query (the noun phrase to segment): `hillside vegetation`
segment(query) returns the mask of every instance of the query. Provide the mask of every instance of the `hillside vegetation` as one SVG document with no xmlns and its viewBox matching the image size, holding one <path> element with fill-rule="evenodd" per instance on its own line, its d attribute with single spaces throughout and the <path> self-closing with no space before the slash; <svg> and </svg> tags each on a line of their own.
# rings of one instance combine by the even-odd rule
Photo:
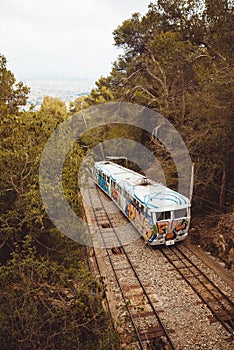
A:
<svg viewBox="0 0 234 350">
<path fill-rule="evenodd" d="M 131 102 L 148 107 L 160 113 L 173 124 L 185 142 L 195 166 L 195 181 L 193 201 L 194 233 L 192 238 L 198 241 L 209 239 L 206 247 L 226 261 L 231 269 L 233 262 L 233 160 L 234 156 L 233 137 L 234 131 L 233 114 L 234 88 L 233 81 L 234 23 L 233 4 L 227 0 L 158 0 L 150 4 L 148 11 L 143 17 L 136 13 L 120 25 L 113 33 L 116 46 L 120 48 L 122 53 L 114 63 L 109 76 L 100 78 L 90 95 L 71 102 L 69 112 L 62 101 L 46 96 L 39 111 L 30 110 L 26 112 L 22 108 L 26 105 L 29 89 L 21 82 L 17 83 L 12 72 L 8 70 L 5 56 L 0 54 L 0 173 L 0 321 L 1 325 L 0 334 L 1 349 L 118 349 L 118 340 L 108 316 L 102 307 L 105 290 L 104 281 L 96 282 L 89 269 L 86 257 L 86 248 L 66 238 L 53 226 L 44 209 L 39 190 L 39 167 L 42 151 L 48 139 L 57 126 L 72 114 L 90 106 L 113 101 Z M 78 168 L 88 149 L 107 138 L 128 137 L 142 143 L 158 156 L 167 174 L 168 185 L 177 186 L 173 163 L 166 151 L 153 137 L 131 128 L 122 129 L 117 125 L 110 125 L 83 135 L 79 142 L 75 143 L 67 156 L 63 171 L 64 192 L 71 207 L 77 215 L 83 216 L 82 203 L 77 182 Z M 206 237 L 206 226 L 212 236 Z M 226 225 L 225 220 L 232 221 Z"/>
<path fill-rule="evenodd" d="M 29 89 L 21 83 L 16 84 L 14 76 L 6 67 L 6 58 L 1 54 L 0 59 L 0 135 L 1 174 L 0 185 L 0 309 L 0 337 L 1 349 L 65 349 L 116 349 L 118 345 L 118 338 L 113 329 L 112 321 L 104 310 L 102 304 L 105 293 L 105 287 L 102 280 L 96 282 L 88 266 L 86 248 L 66 238 L 53 226 L 44 209 L 40 195 L 39 186 L 39 167 L 42 151 L 49 137 L 56 127 L 68 117 L 65 104 L 56 98 L 46 97 L 38 112 L 31 111 L 25 112 L 20 109 L 26 102 Z M 78 215 L 83 216 L 82 207 L 77 185 L 77 166 L 81 161 L 84 155 L 84 150 L 76 143 L 67 156 L 63 171 L 64 192 L 71 207 Z"/>
<path fill-rule="evenodd" d="M 228 216 L 222 216 L 226 213 L 233 213 L 234 183 L 234 147 L 233 143 L 234 125 L 233 113 L 234 109 L 234 18 L 233 3 L 228 0 L 160 0 L 150 3 L 148 12 L 143 16 L 137 13 L 133 14 L 131 18 L 123 22 L 114 32 L 115 45 L 123 52 L 114 63 L 109 76 L 100 78 L 96 87 L 89 96 L 76 99 L 70 106 L 71 111 L 75 112 L 94 104 L 99 104 L 112 101 L 122 101 L 136 103 L 150 108 L 158 112 L 169 120 L 181 135 L 188 149 L 195 166 L 195 177 L 192 213 L 197 219 L 192 222 L 194 229 L 194 240 L 210 249 L 212 253 L 221 257 L 229 267 L 233 266 L 233 249 L 234 243 L 232 226 L 227 222 L 229 229 L 225 231 L 223 222 Z M 175 177 L 175 169 L 167 152 L 153 139 L 142 135 L 137 139 L 156 153 L 165 172 L 168 185 L 176 188 Z M 225 233 L 225 249 L 221 247 L 217 238 L 224 229 Z M 109 130 L 102 130 L 101 140 L 112 136 Z M 87 144 L 92 144 L 87 136 Z M 130 136 L 137 134 L 133 130 Z M 212 235 L 206 233 L 212 231 Z"/>
</svg>

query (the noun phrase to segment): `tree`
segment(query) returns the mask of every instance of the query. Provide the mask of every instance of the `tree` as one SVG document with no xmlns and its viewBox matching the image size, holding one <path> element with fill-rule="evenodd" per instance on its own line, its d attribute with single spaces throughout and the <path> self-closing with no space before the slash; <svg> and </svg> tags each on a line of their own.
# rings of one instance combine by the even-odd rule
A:
<svg viewBox="0 0 234 350">
<path fill-rule="evenodd" d="M 87 100 L 87 96 L 81 96 L 77 98 L 74 101 L 70 102 L 69 109 L 70 113 L 76 113 L 83 109 L 88 108 L 90 106 Z"/>
<path fill-rule="evenodd" d="M 134 102 L 154 109 L 167 118 L 177 129 L 185 141 L 196 167 L 195 192 L 194 201 L 200 208 L 221 210 L 225 207 L 224 198 L 230 203 L 233 199 L 225 195 L 225 191 L 233 187 L 232 165 L 233 151 L 233 77 L 234 24 L 233 5 L 230 0 L 157 0 L 150 4 L 148 12 L 142 17 L 138 13 L 134 13 L 130 19 L 124 21 L 114 32 L 115 45 L 123 50 L 123 54 L 114 62 L 112 70 L 109 76 L 98 81 L 97 91 L 100 93 L 103 86 L 112 94 L 114 100 Z M 156 151 L 158 144 L 152 141 L 151 145 Z"/>
<path fill-rule="evenodd" d="M 25 86 L 22 82 L 16 83 L 16 79 L 11 71 L 7 69 L 6 64 L 7 66 L 7 61 L 5 57 L 0 54 L 0 118 L 2 118 L 8 114 L 13 114 L 17 113 L 20 107 L 25 106 L 28 98 L 29 88 Z"/>
<path fill-rule="evenodd" d="M 41 105 L 40 110 L 41 114 L 46 114 L 58 119 L 61 118 L 61 121 L 65 118 L 67 114 L 66 105 L 63 101 L 58 98 L 53 97 L 49 96 L 45 96 Z"/>
<path fill-rule="evenodd" d="M 22 246 L 17 246 L 11 260 L 4 266 L 0 266 L 0 284 L 1 288 L 0 305 L 0 315 L 1 327 L 0 332 L 1 350 L 26 349 L 81 349 L 116 349 L 118 340 L 112 329 L 110 322 L 101 304 L 104 293 L 104 286 L 94 281 L 91 275 L 80 261 L 73 260 L 69 265 L 65 255 L 62 264 L 42 257 L 38 257 L 31 238 L 27 236 Z"/>
<path fill-rule="evenodd" d="M 1 154 L 0 171 L 1 175 L 0 182 L 0 287 L 2 292 L 0 298 L 0 320 L 1 326 L 0 335 L 1 349 L 68 349 L 116 349 L 118 341 L 109 318 L 101 306 L 105 290 L 103 283 L 97 283 L 92 277 L 87 265 L 84 247 L 63 236 L 53 225 L 46 213 L 41 198 L 39 188 L 39 169 L 41 154 L 48 139 L 58 125 L 68 117 L 65 104 L 60 100 L 49 97 L 45 97 L 40 110 L 36 112 L 30 111 L 26 112 L 17 110 L 20 104 L 15 95 L 15 109 L 9 108 L 10 104 L 7 100 L 1 105 L 2 111 L 0 122 L 0 150 Z M 64 164 L 62 180 L 65 195 L 69 203 L 77 215 L 82 213 L 81 199 L 78 192 L 77 176 L 78 166 L 82 161 L 84 152 L 79 144 L 74 144 L 67 156 Z M 5 70 L 5 86 L 12 86 L 6 78 L 13 77 L 11 72 Z"/>
</svg>

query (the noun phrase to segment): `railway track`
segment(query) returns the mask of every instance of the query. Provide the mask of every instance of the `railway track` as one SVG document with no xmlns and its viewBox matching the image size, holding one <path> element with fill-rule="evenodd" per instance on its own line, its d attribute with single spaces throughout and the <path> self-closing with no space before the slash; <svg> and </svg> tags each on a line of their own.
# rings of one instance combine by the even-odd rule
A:
<svg viewBox="0 0 234 350">
<path fill-rule="evenodd" d="M 149 246 L 144 245 L 142 240 L 129 245 L 123 242 L 119 226 L 118 215 L 125 221 L 125 217 L 120 212 L 113 213 L 115 206 L 109 198 L 92 183 L 92 188 L 88 190 L 89 212 L 91 216 L 90 222 L 95 222 L 94 235 L 105 249 L 98 249 L 105 252 L 101 258 L 108 267 L 105 275 L 112 276 L 108 282 L 111 292 L 118 301 L 117 305 L 121 304 L 122 312 L 126 317 L 125 328 L 121 337 L 122 344 L 127 344 L 126 349 L 230 349 L 233 338 L 233 303 L 232 292 L 230 296 L 222 287 L 222 283 L 216 283 L 216 277 L 212 282 L 213 274 L 209 278 L 211 270 L 206 273 L 205 265 L 187 248 L 182 244 L 170 247 L 161 247 L 154 250 Z M 182 299 L 192 300 L 187 321 L 187 325 L 190 316 L 193 325 L 198 324 L 197 330 L 192 334 L 191 341 L 188 337 L 191 328 L 186 328 L 186 336 L 181 323 L 174 322 L 178 317 L 177 312 L 187 303 L 177 296 L 182 293 Z M 179 288 L 172 286 L 176 293 L 173 301 L 171 291 L 168 297 L 163 290 L 168 290 L 167 284 L 162 284 L 160 276 L 166 274 L 172 277 L 167 278 L 171 285 L 176 284 Z M 201 336 L 195 335 L 199 328 L 203 330 L 203 323 L 197 324 L 198 317 L 204 320 L 204 326 L 212 325 Z M 151 275 L 148 269 L 143 267 L 148 259 L 158 268 Z M 211 338 L 209 347 L 202 343 L 205 335 Z M 162 300 L 166 301 L 167 307 L 162 309 Z M 144 257 L 137 255 L 137 249 L 143 253 Z M 219 343 L 218 347 L 210 345 Z M 169 310 L 173 311 L 173 318 Z M 181 300 L 179 305 L 176 300 Z M 194 343 L 199 338 L 197 345 Z M 170 309 L 168 303 L 170 299 Z M 191 345 L 186 347 L 186 343 Z M 100 264 L 100 255 L 98 260 Z M 143 271 L 147 271 L 147 275 Z"/>
<path fill-rule="evenodd" d="M 89 198 L 96 224 L 97 229 L 96 233 L 102 241 L 105 248 L 112 274 L 115 278 L 124 302 L 124 305 L 127 311 L 126 317 L 128 317 L 131 323 L 131 327 L 128 327 L 128 333 L 123 335 L 122 343 L 132 344 L 133 348 L 142 350 L 149 349 L 176 349 L 169 334 L 170 332 L 165 326 L 158 313 L 150 296 L 142 282 L 133 264 L 118 235 L 117 231 L 113 225 L 109 215 L 103 204 L 99 191 L 95 197 L 95 204 L 89 189 L 88 192 Z M 108 239 L 109 235 L 113 237 L 119 242 L 117 246 L 110 248 Z M 103 228 L 108 228 L 108 237 L 103 232 Z"/>
<path fill-rule="evenodd" d="M 178 246 L 164 248 L 166 247 L 159 248 L 163 255 L 176 270 L 182 278 L 193 290 L 201 300 L 209 309 L 213 315 L 210 319 L 210 323 L 219 322 L 230 335 L 233 340 L 234 338 L 234 304 L 232 300 L 201 270 L 193 261 L 188 255 L 188 249 L 184 247 L 177 245 Z"/>
</svg>

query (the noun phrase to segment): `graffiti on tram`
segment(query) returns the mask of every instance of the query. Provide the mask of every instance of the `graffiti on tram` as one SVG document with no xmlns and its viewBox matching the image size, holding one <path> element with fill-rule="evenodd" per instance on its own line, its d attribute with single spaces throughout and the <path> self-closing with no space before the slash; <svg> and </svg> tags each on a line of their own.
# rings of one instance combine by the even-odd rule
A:
<svg viewBox="0 0 234 350">
<path fill-rule="evenodd" d="M 135 207 L 132 202 L 128 202 L 125 208 L 125 213 L 129 219 L 129 220 L 133 222 L 137 228 L 151 244 L 155 238 L 159 236 L 165 236 L 166 240 L 168 239 L 172 239 L 179 235 L 183 235 L 189 223 L 187 219 L 180 219 L 169 221 L 160 221 L 155 224 L 153 222 L 151 215 L 146 215 L 143 209 L 145 207 L 141 206 Z"/>
<path fill-rule="evenodd" d="M 98 176 L 97 180 L 98 184 L 104 191 L 108 193 L 109 191 L 108 192 L 109 188 L 107 182 L 99 173 Z"/>
</svg>

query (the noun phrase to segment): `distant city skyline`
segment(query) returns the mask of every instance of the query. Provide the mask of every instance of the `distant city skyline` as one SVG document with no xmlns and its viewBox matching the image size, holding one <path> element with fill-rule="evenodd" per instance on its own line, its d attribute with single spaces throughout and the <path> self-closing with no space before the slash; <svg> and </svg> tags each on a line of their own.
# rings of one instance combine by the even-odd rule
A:
<svg viewBox="0 0 234 350">
<path fill-rule="evenodd" d="M 102 76 L 108 75 L 111 69 L 112 64 L 116 59 L 121 51 L 114 47 L 113 32 L 123 21 L 131 17 L 132 13 L 138 12 L 144 15 L 147 11 L 150 0 L 101 0 L 97 1 L 91 0 L 87 2 L 79 0 L 20 0 L 0 0 L 0 53 L 6 56 L 8 63 L 8 68 L 12 70 L 18 80 L 41 80 L 45 79 L 58 80 L 76 78 L 92 79 L 95 81 Z"/>
<path fill-rule="evenodd" d="M 64 102 L 68 108 L 69 107 L 69 103 L 73 101 L 78 97 L 82 96 L 87 95 L 91 92 L 91 89 L 95 87 L 95 82 L 91 79 L 86 79 L 58 80 L 24 80 L 24 82 L 30 89 L 29 97 L 27 103 L 26 110 L 31 106 L 29 105 L 34 105 L 35 109 L 39 109 L 42 102 L 45 96 L 49 96 L 58 98 Z"/>
</svg>

